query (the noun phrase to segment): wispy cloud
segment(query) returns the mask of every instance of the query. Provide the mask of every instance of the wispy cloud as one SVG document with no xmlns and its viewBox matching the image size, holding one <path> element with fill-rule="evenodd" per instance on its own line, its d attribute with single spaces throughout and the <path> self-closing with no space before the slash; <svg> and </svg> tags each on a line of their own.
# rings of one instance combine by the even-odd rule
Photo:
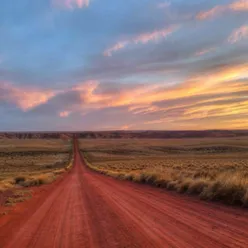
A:
<svg viewBox="0 0 248 248">
<path fill-rule="evenodd" d="M 131 39 L 121 41 L 109 48 L 104 51 L 104 56 L 112 56 L 113 53 L 118 51 L 119 50 L 123 49 L 129 45 L 140 44 L 145 44 L 149 42 L 156 42 L 167 37 L 177 30 L 178 28 L 178 26 L 170 26 L 172 27 L 156 30 L 149 32 L 143 33 L 136 36 Z"/>
<path fill-rule="evenodd" d="M 121 41 L 123 42 L 119 42 L 112 47 L 111 47 L 104 51 L 104 56 L 112 56 L 112 53 L 122 49 L 126 47 L 129 43 L 128 41 Z"/>
<path fill-rule="evenodd" d="M 234 1 L 234 2 L 228 5 L 218 5 L 209 10 L 198 13 L 196 17 L 197 19 L 202 20 L 213 18 L 222 14 L 228 11 L 232 11 L 241 12 L 248 11 L 248 0 L 237 0 L 239 1 Z"/>
<path fill-rule="evenodd" d="M 143 43 L 143 44 L 147 43 L 151 41 L 158 41 L 160 39 L 165 38 L 169 35 L 173 33 L 176 29 L 178 27 L 174 26 L 173 27 L 161 29 L 159 30 L 154 30 L 156 31 L 141 34 L 134 38 L 133 42 L 137 44 L 139 43 Z"/>
<path fill-rule="evenodd" d="M 210 53 L 216 50 L 216 47 L 210 47 L 212 48 L 203 49 L 199 51 L 198 50 L 195 54 L 195 56 L 202 56 L 206 54 Z"/>
<path fill-rule="evenodd" d="M 90 0 L 53 0 L 53 3 L 57 6 L 67 8 L 69 9 L 80 8 L 88 7 L 90 2 Z"/>
<path fill-rule="evenodd" d="M 127 107 L 128 111 L 129 112 L 135 115 L 148 115 L 153 113 L 157 113 L 161 111 L 169 110 L 167 106 L 165 109 L 153 104 L 160 101 L 175 101 L 175 107 L 181 107 L 179 99 L 186 98 L 193 99 L 192 104 L 195 102 L 194 97 L 198 96 L 201 99 L 205 99 L 205 104 L 210 112 L 210 108 L 206 100 L 210 100 L 212 97 L 203 97 L 214 94 L 235 94 L 235 92 L 244 91 L 248 90 L 247 84 L 236 83 L 237 80 L 248 77 L 247 73 L 248 65 L 245 64 L 229 67 L 225 67 L 219 70 L 214 71 L 210 74 L 207 73 L 193 76 L 189 78 L 181 84 L 170 87 L 166 87 L 164 83 L 155 83 L 147 85 L 133 85 L 132 87 L 126 88 L 124 86 L 120 86 L 120 90 L 117 91 L 113 90 L 105 90 L 109 87 L 97 81 L 90 81 L 84 82 L 72 88 L 73 91 L 77 91 L 81 97 L 80 111 L 89 109 L 92 110 L 108 108 Z M 194 111 L 186 113 L 193 115 Z M 228 82 L 233 82 L 233 83 L 228 85 Z M 226 83 L 227 85 L 223 88 Z"/>
<path fill-rule="evenodd" d="M 233 31 L 229 38 L 228 37 L 228 42 L 232 44 L 244 39 L 248 39 L 248 25 L 245 25 Z"/>
<path fill-rule="evenodd" d="M 196 19 L 203 20 L 215 17 L 216 16 L 217 16 L 222 13 L 226 10 L 226 6 L 215 6 L 215 7 L 209 10 L 200 12 L 196 17 L 198 18 Z"/>
</svg>

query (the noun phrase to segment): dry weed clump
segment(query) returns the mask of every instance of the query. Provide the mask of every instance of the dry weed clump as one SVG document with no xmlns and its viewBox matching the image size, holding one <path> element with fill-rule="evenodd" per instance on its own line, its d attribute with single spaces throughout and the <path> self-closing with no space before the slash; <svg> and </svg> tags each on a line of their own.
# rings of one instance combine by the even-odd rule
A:
<svg viewBox="0 0 248 248">
<path fill-rule="evenodd" d="M 44 184 L 48 184 L 52 182 L 56 179 L 56 175 L 55 177 L 54 173 L 45 173 L 47 174 L 33 176 L 31 177 L 22 177 L 23 180 L 16 182 L 16 184 L 17 184 L 24 187 L 38 186 Z"/>
<path fill-rule="evenodd" d="M 32 192 L 29 190 L 16 190 L 5 202 L 5 206 L 12 206 L 16 204 L 16 203 L 23 202 L 31 198 L 32 196 Z"/>
</svg>

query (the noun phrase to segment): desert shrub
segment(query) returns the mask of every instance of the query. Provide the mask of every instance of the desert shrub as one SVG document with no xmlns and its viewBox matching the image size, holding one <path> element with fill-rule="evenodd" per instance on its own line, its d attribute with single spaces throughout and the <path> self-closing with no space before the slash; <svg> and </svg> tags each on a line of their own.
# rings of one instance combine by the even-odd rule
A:
<svg viewBox="0 0 248 248">
<path fill-rule="evenodd" d="M 192 182 L 192 180 L 190 179 L 186 179 L 183 181 L 178 183 L 178 185 L 177 183 L 175 187 L 177 191 L 177 192 L 182 193 L 184 193 L 188 191 L 189 187 Z"/>
<path fill-rule="evenodd" d="M 126 174 L 125 176 L 125 180 L 132 181 L 133 181 L 134 175 L 132 174 Z"/>
<path fill-rule="evenodd" d="M 136 174 L 133 174 L 132 179 L 133 177 L 132 181 L 135 182 L 140 182 L 141 181 L 140 177 L 142 176 L 138 173 L 134 173 Z"/>
<path fill-rule="evenodd" d="M 56 179 L 55 175 L 51 173 L 47 173 L 49 174 L 39 175 L 34 177 L 28 178 L 24 181 L 20 183 L 21 186 L 26 187 L 37 186 L 45 184 L 48 184 L 52 182 Z"/>
<path fill-rule="evenodd" d="M 22 176 L 18 176 L 14 178 L 15 184 L 19 184 L 25 181 L 26 179 L 26 177 L 21 175 Z"/>
<path fill-rule="evenodd" d="M 246 198 L 248 183 L 248 179 L 245 177 L 240 173 L 223 173 L 218 176 L 215 181 L 213 181 L 206 187 L 204 189 L 200 195 L 202 199 L 212 200 L 216 200 L 225 202 L 229 204 L 241 204 L 245 202 L 247 198 Z"/>
<path fill-rule="evenodd" d="M 248 189 L 246 189 L 246 191 L 242 199 L 243 205 L 246 207 L 248 207 Z"/>
<path fill-rule="evenodd" d="M 210 183 L 205 179 L 199 179 L 195 180 L 192 180 L 188 188 L 188 191 L 187 192 L 191 194 L 201 194 L 208 185 Z"/>
<path fill-rule="evenodd" d="M 169 190 L 175 190 L 176 189 L 176 185 L 179 183 L 176 181 L 170 181 L 169 183 L 168 181 L 166 188 Z"/>
</svg>

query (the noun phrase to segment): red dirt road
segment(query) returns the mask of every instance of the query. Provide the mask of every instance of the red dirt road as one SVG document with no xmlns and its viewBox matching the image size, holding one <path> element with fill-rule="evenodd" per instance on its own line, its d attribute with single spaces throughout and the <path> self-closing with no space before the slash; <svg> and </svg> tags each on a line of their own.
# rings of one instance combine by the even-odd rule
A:
<svg viewBox="0 0 248 248">
<path fill-rule="evenodd" d="M 35 196 L 30 201 L 23 203 L 9 215 L 0 218 L 0 248 L 53 248 L 57 247 L 72 248 L 100 248 L 123 247 L 159 248 L 174 247 L 183 248 L 192 247 L 197 248 L 248 247 L 248 214 L 246 210 L 229 208 L 221 205 L 202 202 L 198 200 L 147 186 L 119 181 L 93 172 L 87 169 L 82 161 L 78 151 L 77 145 L 75 145 L 75 163 L 73 169 L 62 179 L 51 185 L 46 186 Z"/>
</svg>

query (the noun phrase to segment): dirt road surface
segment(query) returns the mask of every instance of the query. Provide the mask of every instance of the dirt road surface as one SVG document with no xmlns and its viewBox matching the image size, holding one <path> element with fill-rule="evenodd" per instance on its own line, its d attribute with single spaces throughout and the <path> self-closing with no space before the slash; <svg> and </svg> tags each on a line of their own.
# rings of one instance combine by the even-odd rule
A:
<svg viewBox="0 0 248 248">
<path fill-rule="evenodd" d="M 58 248 L 106 248 L 117 247 L 126 248 L 130 247 L 153 248 L 165 248 L 170 247 L 185 248 L 190 247 L 199 248 L 203 247 L 210 248 L 232 247 L 236 248 L 240 247 L 248 248 L 248 215 L 246 210 L 231 208 L 216 204 L 203 202 L 196 199 L 152 187 L 126 182 L 118 181 L 91 171 L 86 168 L 79 153 L 77 144 L 75 141 L 75 159 L 73 169 L 60 180 L 52 185 L 41 187 L 39 194 L 34 196 L 30 201 L 21 204 L 9 215 L 0 217 L 0 248 Z"/>
</svg>

